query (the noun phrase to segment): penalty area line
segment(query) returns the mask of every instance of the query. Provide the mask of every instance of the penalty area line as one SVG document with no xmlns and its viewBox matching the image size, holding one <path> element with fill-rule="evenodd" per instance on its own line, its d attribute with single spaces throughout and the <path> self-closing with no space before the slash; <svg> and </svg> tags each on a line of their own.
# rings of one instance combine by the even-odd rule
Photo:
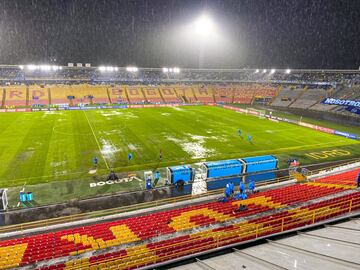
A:
<svg viewBox="0 0 360 270">
<path fill-rule="evenodd" d="M 85 111 L 84 109 L 83 112 L 90 128 L 92 132 L 94 138 L 96 142 L 100 153 L 108 170 L 110 169 L 110 168 L 106 160 L 106 159 L 102 153 L 100 144 L 96 136 L 93 128 L 89 120 Z"/>
</svg>

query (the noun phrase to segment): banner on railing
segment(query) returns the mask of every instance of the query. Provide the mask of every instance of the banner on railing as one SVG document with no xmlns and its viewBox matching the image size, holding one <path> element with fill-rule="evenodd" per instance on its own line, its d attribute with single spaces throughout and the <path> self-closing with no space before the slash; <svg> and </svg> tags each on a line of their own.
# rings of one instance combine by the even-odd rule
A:
<svg viewBox="0 0 360 270">
<path fill-rule="evenodd" d="M 345 132 L 335 130 L 334 133 L 336 135 L 342 136 L 347 138 L 354 139 L 358 139 L 358 135 Z"/>
<path fill-rule="evenodd" d="M 351 106 L 349 106 L 345 109 L 348 111 L 355 114 L 359 114 L 360 116 L 360 108 L 358 108 Z"/>
<path fill-rule="evenodd" d="M 333 98 L 325 98 L 321 103 L 329 105 L 333 105 L 348 106 L 360 108 L 360 101 L 354 100 L 335 99 Z"/>
</svg>

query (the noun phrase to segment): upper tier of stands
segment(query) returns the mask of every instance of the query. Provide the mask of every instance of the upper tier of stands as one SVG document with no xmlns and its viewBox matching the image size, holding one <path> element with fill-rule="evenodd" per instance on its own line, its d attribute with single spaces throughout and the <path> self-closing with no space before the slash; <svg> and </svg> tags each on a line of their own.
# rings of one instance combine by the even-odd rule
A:
<svg viewBox="0 0 360 270">
<path fill-rule="evenodd" d="M 22 266 L 28 266 L 42 262 L 57 263 L 52 267 L 44 267 L 40 269 L 70 269 L 75 266 L 79 266 L 78 257 L 85 253 L 110 254 L 105 256 L 93 255 L 80 262 L 87 262 L 83 269 L 99 269 L 89 268 L 89 264 L 100 262 L 107 258 L 118 258 L 116 265 L 125 263 L 121 269 L 129 269 L 136 266 L 153 263 L 168 259 L 166 255 L 171 254 L 175 255 L 170 246 L 177 245 L 176 252 L 182 257 L 182 252 L 201 243 L 211 243 L 215 241 L 224 245 L 231 239 L 233 243 L 257 237 L 262 234 L 269 234 L 300 226 L 349 211 L 350 199 L 354 210 L 360 208 L 360 192 L 353 192 L 342 195 L 343 191 L 352 191 L 356 176 L 353 172 L 347 172 L 319 179 L 314 183 L 298 184 L 265 191 L 252 195 L 246 200 L 225 203 L 217 202 L 210 202 L 143 215 L 90 225 L 86 225 L 67 229 L 0 241 L 0 269 L 5 269 Z M 318 200 L 326 196 L 340 194 L 334 199 Z M 245 211 L 233 211 L 239 208 L 240 204 L 248 206 Z M 239 230 L 244 233 L 245 228 L 252 230 L 245 238 Z M 317 199 L 316 203 L 303 204 L 313 199 Z M 237 221 L 239 217 L 251 219 Z M 137 254 L 136 258 L 132 258 L 131 254 Z M 327 207 L 338 203 L 336 207 Z M 318 209 L 314 215 L 313 209 Z M 111 251 L 115 246 L 117 251 Z M 216 225 L 220 226 L 212 229 Z"/>
</svg>

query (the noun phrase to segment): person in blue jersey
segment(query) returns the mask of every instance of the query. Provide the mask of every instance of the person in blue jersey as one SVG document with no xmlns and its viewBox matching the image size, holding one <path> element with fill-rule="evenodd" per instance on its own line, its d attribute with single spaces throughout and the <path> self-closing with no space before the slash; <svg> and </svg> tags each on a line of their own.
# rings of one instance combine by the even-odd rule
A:
<svg viewBox="0 0 360 270">
<path fill-rule="evenodd" d="M 251 180 L 248 186 L 248 188 L 251 194 L 254 194 L 255 190 L 255 181 L 253 180 Z"/>
<path fill-rule="evenodd" d="M 98 165 L 98 158 L 96 157 L 93 158 L 93 163 L 96 168 Z"/>
<path fill-rule="evenodd" d="M 242 181 L 241 180 L 239 186 L 240 194 L 242 194 L 245 190 L 245 183 Z"/>
<path fill-rule="evenodd" d="M 132 157 L 132 154 L 130 153 L 128 153 L 128 161 L 131 161 Z"/>
<path fill-rule="evenodd" d="M 229 182 L 227 185 L 226 183 L 225 192 L 225 196 L 226 198 L 230 198 L 231 196 L 231 188 Z"/>
<path fill-rule="evenodd" d="M 248 139 L 249 143 L 253 144 L 252 143 L 252 138 L 250 134 L 248 134 Z"/>
<path fill-rule="evenodd" d="M 230 181 L 229 186 L 231 195 L 232 194 L 233 195 L 235 191 L 235 186 L 233 182 L 234 181 Z"/>
<path fill-rule="evenodd" d="M 360 185 L 360 172 L 359 172 L 357 180 L 357 186 L 359 189 Z"/>
<path fill-rule="evenodd" d="M 242 200 L 246 200 L 247 198 L 247 193 L 244 191 L 242 194 Z"/>
</svg>

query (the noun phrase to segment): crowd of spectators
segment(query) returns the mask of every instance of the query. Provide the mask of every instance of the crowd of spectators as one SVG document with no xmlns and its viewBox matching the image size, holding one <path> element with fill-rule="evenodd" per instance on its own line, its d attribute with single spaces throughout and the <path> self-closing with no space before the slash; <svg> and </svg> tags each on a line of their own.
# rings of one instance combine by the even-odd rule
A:
<svg viewBox="0 0 360 270">
<path fill-rule="evenodd" d="M 162 69 L 139 69 L 136 71 L 127 71 L 126 68 L 119 68 L 115 71 L 104 71 L 94 68 L 63 67 L 62 69 L 45 71 L 43 70 L 29 70 L 25 67 L 9 66 L 2 66 L 0 69 L 0 79 L 2 83 L 29 83 L 33 82 L 42 83 L 54 83 L 59 82 L 64 83 L 69 82 L 74 83 L 79 82 L 96 83 L 109 82 L 134 84 L 138 83 L 145 84 L 176 83 L 201 83 L 214 82 L 218 83 L 241 82 L 255 82 L 278 83 L 286 82 L 302 84 L 311 84 L 324 83 L 332 85 L 339 83 L 350 85 L 360 84 L 360 71 L 348 71 L 344 72 L 338 71 L 318 71 L 295 70 L 285 72 L 285 70 L 253 70 L 249 69 L 237 70 L 207 70 L 185 69 L 178 73 L 164 73 Z"/>
</svg>

